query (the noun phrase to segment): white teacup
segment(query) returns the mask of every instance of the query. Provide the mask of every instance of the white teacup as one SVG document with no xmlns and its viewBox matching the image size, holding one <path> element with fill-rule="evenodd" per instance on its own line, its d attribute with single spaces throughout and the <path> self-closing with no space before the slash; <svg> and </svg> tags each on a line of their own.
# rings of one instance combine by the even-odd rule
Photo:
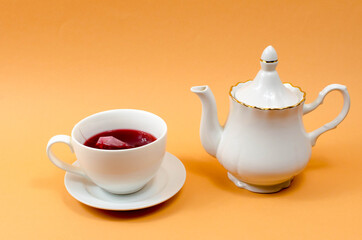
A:
<svg viewBox="0 0 362 240">
<path fill-rule="evenodd" d="M 90 116 L 82 120 L 76 124 L 72 131 L 71 137 L 64 135 L 58 135 L 51 138 L 48 143 L 47 148 L 47 154 L 50 160 L 58 167 L 66 171 L 86 177 L 105 190 L 117 194 L 127 194 L 135 192 L 139 190 L 148 183 L 157 172 L 162 162 L 165 153 L 167 132 L 167 126 L 164 120 L 154 114 L 142 110 L 122 109 L 117 109 L 98 113 Z M 137 148 L 118 150 L 111 150 L 99 149 L 88 147 L 83 144 L 89 138 L 99 133 L 114 129 L 134 129 L 143 131 L 151 134 L 158 139 L 153 142 Z M 52 152 L 51 148 L 53 144 L 58 142 L 65 143 L 75 152 L 80 167 L 71 165 L 58 159 Z"/>
</svg>

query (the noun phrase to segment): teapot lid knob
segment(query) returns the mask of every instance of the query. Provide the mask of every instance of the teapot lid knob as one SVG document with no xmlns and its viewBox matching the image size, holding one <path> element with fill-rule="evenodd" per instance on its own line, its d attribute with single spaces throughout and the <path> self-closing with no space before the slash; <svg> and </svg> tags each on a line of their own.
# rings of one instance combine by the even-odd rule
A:
<svg viewBox="0 0 362 240">
<path fill-rule="evenodd" d="M 278 62 L 278 57 L 275 49 L 270 45 L 266 48 L 265 48 L 263 52 L 260 60 L 265 63 L 273 63 Z"/>
</svg>

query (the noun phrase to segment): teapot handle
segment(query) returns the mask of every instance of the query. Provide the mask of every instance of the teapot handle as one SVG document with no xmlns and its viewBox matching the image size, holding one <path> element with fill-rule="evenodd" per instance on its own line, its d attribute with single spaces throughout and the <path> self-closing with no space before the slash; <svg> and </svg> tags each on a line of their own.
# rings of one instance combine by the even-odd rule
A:
<svg viewBox="0 0 362 240">
<path fill-rule="evenodd" d="M 325 97 L 329 92 L 336 90 L 342 93 L 344 102 L 342 110 L 339 114 L 334 120 L 315 130 L 309 133 L 308 134 L 309 138 L 311 142 L 312 146 L 314 146 L 318 137 L 323 133 L 332 129 L 336 128 L 344 119 L 348 113 L 350 106 L 350 97 L 346 86 L 338 84 L 331 84 L 324 88 L 319 94 L 316 100 L 313 102 L 309 104 L 305 104 L 303 108 L 303 114 L 306 114 L 312 111 L 317 108 L 320 104 L 322 104 Z"/>
</svg>

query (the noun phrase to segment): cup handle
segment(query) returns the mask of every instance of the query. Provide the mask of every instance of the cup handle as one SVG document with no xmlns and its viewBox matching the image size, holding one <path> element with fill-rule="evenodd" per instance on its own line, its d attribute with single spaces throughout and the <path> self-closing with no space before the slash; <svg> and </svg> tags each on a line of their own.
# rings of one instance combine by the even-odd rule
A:
<svg viewBox="0 0 362 240">
<path fill-rule="evenodd" d="M 336 128 L 344 119 L 348 113 L 350 106 L 350 97 L 346 86 L 338 84 L 331 84 L 324 88 L 319 94 L 316 100 L 313 102 L 309 104 L 305 104 L 303 108 L 303 114 L 306 114 L 312 111 L 317 108 L 320 104 L 322 104 L 325 97 L 329 92 L 336 90 L 340 92 L 343 96 L 344 103 L 341 111 L 337 117 L 335 119 L 319 128 L 307 134 L 311 142 L 311 145 L 314 146 L 316 142 L 316 141 L 321 134 L 332 129 Z"/>
<path fill-rule="evenodd" d="M 84 177 L 88 177 L 86 175 L 80 167 L 74 166 L 58 159 L 53 153 L 51 149 L 52 145 L 56 143 L 64 143 L 68 145 L 72 153 L 74 152 L 71 142 L 71 138 L 69 136 L 65 135 L 56 135 L 50 139 L 47 145 L 47 153 L 48 157 L 53 164 L 62 169 L 68 172 L 70 172 Z"/>
</svg>

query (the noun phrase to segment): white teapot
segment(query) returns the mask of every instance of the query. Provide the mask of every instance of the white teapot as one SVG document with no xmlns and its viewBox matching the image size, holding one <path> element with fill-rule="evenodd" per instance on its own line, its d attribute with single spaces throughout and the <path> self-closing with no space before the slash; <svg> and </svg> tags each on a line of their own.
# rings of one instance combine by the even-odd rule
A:
<svg viewBox="0 0 362 240">
<path fill-rule="evenodd" d="M 202 112 L 200 134 L 202 145 L 209 154 L 217 158 L 220 163 L 227 169 L 229 179 L 234 182 L 236 186 L 258 193 L 273 193 L 289 186 L 293 178 L 303 170 L 310 159 L 312 146 L 314 146 L 317 139 L 321 134 L 336 127 L 347 115 L 350 105 L 350 98 L 346 87 L 338 84 L 332 84 L 323 89 L 316 100 L 309 104 L 305 104 L 305 93 L 299 87 L 295 87 L 289 83 L 282 83 L 276 70 L 278 62 L 277 52 L 270 46 L 264 50 L 260 60 L 261 68 L 254 80 L 240 83 L 230 88 L 230 112 L 224 127 L 219 124 L 217 114 L 215 99 L 208 85 L 191 87 L 191 91 L 198 95 L 202 103 Z M 334 120 L 307 134 L 303 125 L 302 116 L 310 112 L 319 106 L 327 94 L 335 89 L 343 94 L 344 104 L 341 112 Z"/>
</svg>

